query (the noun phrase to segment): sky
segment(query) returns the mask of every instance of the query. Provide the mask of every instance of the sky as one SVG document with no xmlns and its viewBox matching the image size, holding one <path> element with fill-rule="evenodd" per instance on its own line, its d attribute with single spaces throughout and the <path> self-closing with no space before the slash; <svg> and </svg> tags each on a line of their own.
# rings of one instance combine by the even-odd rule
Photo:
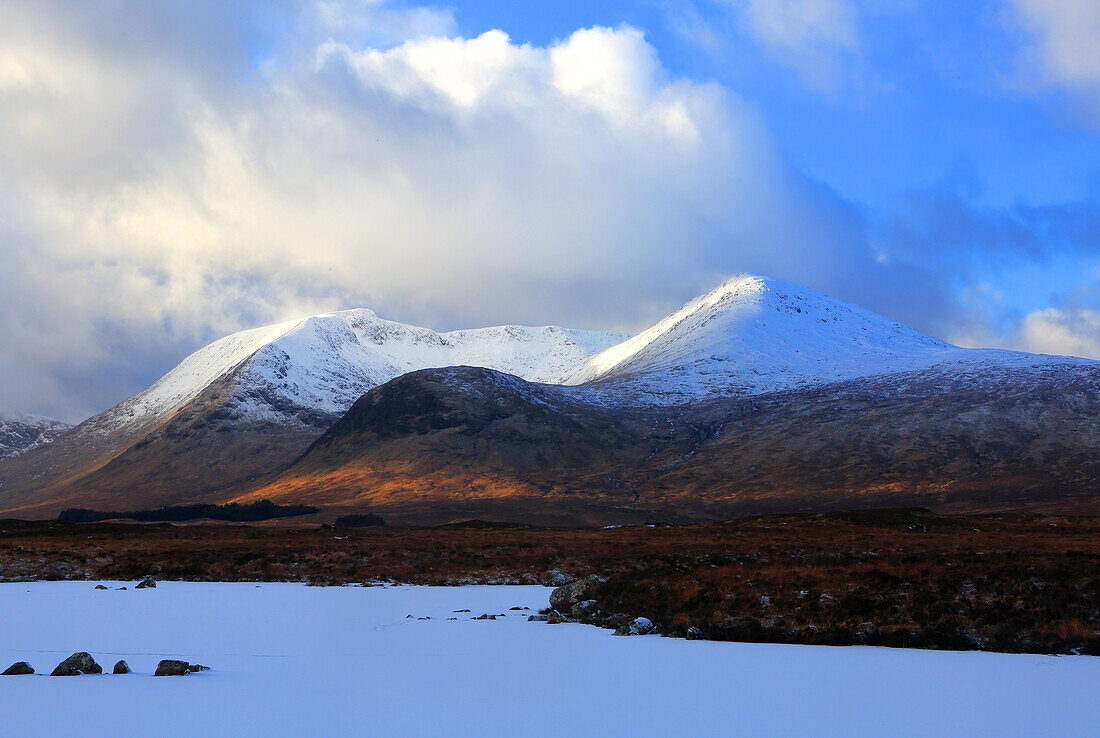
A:
<svg viewBox="0 0 1100 738">
<path fill-rule="evenodd" d="M 378 0 L 7 2 L 0 4 L 0 408 L 78 421 L 144 389 L 191 351 L 227 333 L 301 315 L 366 306 L 386 317 L 442 330 L 508 323 L 636 331 L 734 274 L 751 272 L 805 284 L 957 344 L 1100 357 L 1100 43 L 1100 4 L 1090 0 L 656 0 L 538 4 L 468 0 L 440 6 Z"/>
</svg>

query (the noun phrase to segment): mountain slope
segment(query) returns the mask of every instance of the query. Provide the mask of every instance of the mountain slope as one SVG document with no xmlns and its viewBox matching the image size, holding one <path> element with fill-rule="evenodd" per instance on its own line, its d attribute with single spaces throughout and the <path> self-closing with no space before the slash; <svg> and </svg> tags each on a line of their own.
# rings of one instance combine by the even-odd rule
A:
<svg viewBox="0 0 1100 738">
<path fill-rule="evenodd" d="M 954 512 L 1013 510 L 1100 514 L 1100 366 L 1058 362 L 1027 367 L 988 367 L 982 382 L 946 363 L 931 371 L 901 373 L 741 398 L 675 406 L 610 407 L 588 404 L 583 389 L 535 385 L 487 370 L 462 367 L 410 373 L 371 391 L 282 474 L 236 499 L 317 504 L 341 511 L 372 510 L 396 522 L 426 524 L 471 517 L 557 524 L 703 520 L 749 513 L 916 505 Z"/>
<path fill-rule="evenodd" d="M 200 350 L 144 392 L 68 432 L 52 443 L 0 463 L 0 513 L 39 517 L 73 505 L 116 509 L 270 496 L 284 502 L 312 502 L 352 510 L 379 506 L 417 521 L 500 511 L 517 520 L 528 514 L 555 521 L 639 519 L 654 513 L 698 519 L 742 511 L 898 503 L 967 508 L 1095 509 L 1099 362 L 951 346 L 853 305 L 776 280 L 742 274 L 635 337 L 548 328 L 504 327 L 442 333 L 383 320 L 367 309 L 328 314 L 235 334 Z"/>
<path fill-rule="evenodd" d="M 1024 353 L 965 350 L 924 335 L 905 326 L 864 309 L 794 284 L 754 275 L 739 275 L 691 302 L 640 334 L 591 357 L 569 380 L 569 384 L 588 384 L 605 401 L 627 401 L 646 404 L 676 404 L 709 398 L 750 395 L 824 384 L 859 377 L 918 370 L 946 361 L 1031 362 Z"/>
<path fill-rule="evenodd" d="M 0 411 L 0 459 L 15 456 L 52 441 L 71 426 L 62 422 L 42 417 L 7 411 Z"/>
<path fill-rule="evenodd" d="M 228 336 L 197 351 L 146 390 L 76 427 L 57 443 L 0 465 L 0 508 L 25 516 L 74 504 L 146 506 L 193 500 L 283 468 L 368 389 L 413 369 L 460 364 L 488 366 L 538 381 L 560 381 L 588 356 L 621 340 L 623 335 L 545 327 L 535 328 L 507 326 L 442 333 L 385 320 L 368 310 L 350 310 L 281 323 Z"/>
</svg>

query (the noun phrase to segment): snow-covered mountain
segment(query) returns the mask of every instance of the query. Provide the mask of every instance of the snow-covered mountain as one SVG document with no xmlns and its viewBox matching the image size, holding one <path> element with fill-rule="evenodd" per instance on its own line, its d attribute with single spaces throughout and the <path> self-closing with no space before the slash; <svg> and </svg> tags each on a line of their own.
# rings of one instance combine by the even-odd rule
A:
<svg viewBox="0 0 1100 738">
<path fill-rule="evenodd" d="M 878 314 L 797 285 L 764 277 L 743 274 L 732 278 L 708 294 L 696 298 L 650 328 L 589 358 L 566 383 L 590 386 L 601 401 L 672 405 L 711 398 L 743 396 L 795 389 L 865 377 L 923 370 L 942 363 L 969 367 L 1021 367 L 1052 363 L 1078 363 L 1086 360 L 983 349 L 963 349 L 925 335 Z"/>
<path fill-rule="evenodd" d="M 308 317 L 232 334 L 194 352 L 149 388 L 77 426 L 62 442 L 0 467 L 0 506 L 28 498 L 68 496 L 79 501 L 87 489 L 111 490 L 109 499 L 125 500 L 132 490 L 153 488 L 176 499 L 188 499 L 262 475 L 292 459 L 345 412 L 363 393 L 404 373 L 418 369 L 463 365 L 491 368 L 538 382 L 562 382 L 593 354 L 622 341 L 627 335 L 552 327 L 503 326 L 443 333 L 382 319 L 370 310 L 357 309 Z"/>
<path fill-rule="evenodd" d="M 1040 386 L 1048 405 L 1013 406 L 1011 417 L 1059 402 L 1058 416 L 1071 435 L 1045 430 L 1050 412 L 1018 419 L 1018 437 L 1031 448 L 1044 438 L 1089 454 L 1100 442 L 1092 425 L 1092 387 L 1100 384 L 1100 363 L 1081 359 L 954 347 L 861 308 L 799 286 L 759 276 L 741 274 L 635 336 L 544 327 L 507 326 L 442 333 L 385 320 L 365 308 L 319 315 L 233 334 L 196 351 L 148 389 L 72 429 L 56 441 L 0 463 L 0 511 L 20 515 L 54 514 L 60 507 L 76 505 L 113 509 L 232 499 L 245 489 L 256 489 L 288 467 L 366 393 L 410 372 L 468 365 L 526 379 L 514 397 L 499 388 L 481 393 L 452 382 L 485 374 L 441 371 L 421 384 L 411 380 L 378 395 L 385 411 L 370 422 L 381 423 L 391 411 L 413 429 L 450 428 L 453 418 L 434 416 L 452 394 L 473 408 L 491 440 L 465 449 L 491 460 L 505 438 L 528 466 L 518 467 L 541 496 L 591 456 L 568 439 L 598 418 L 601 430 L 591 437 L 598 456 L 617 447 L 621 463 L 645 470 L 677 428 L 695 428 L 699 435 L 688 439 L 684 459 L 704 459 L 698 445 L 712 433 L 761 405 L 743 398 L 803 398 L 838 387 L 839 409 L 857 391 L 883 397 L 881 407 L 859 395 L 880 428 L 895 427 L 895 400 L 935 390 L 936 417 L 925 425 L 958 422 L 957 437 L 989 440 L 997 397 L 1012 403 Z M 373 489 L 414 496 L 426 477 L 409 471 L 444 463 L 453 436 L 445 434 L 429 450 L 413 459 L 404 445 L 390 455 L 370 457 Z M 529 407 L 522 423 L 499 422 L 491 397 L 507 397 L 512 407 Z M 478 463 L 467 459 L 456 489 L 471 490 L 485 484 Z M 542 429 L 536 415 L 562 407 L 560 433 Z M 568 458 L 563 472 L 552 479 L 538 479 L 546 459 Z M 619 474 L 609 454 L 587 486 Z M 503 490 L 516 489 L 517 479 L 502 478 Z M 785 409 L 771 427 L 787 428 Z M 706 465 L 724 469 L 721 453 Z M 692 478 L 715 483 L 702 472 Z M 416 388 L 431 385 L 431 397 Z M 722 453 L 738 453 L 733 442 Z M 732 471 L 727 484 L 740 483 Z"/>
<path fill-rule="evenodd" d="M 367 390 L 415 369 L 464 365 L 491 368 L 538 382 L 561 383 L 588 357 L 624 339 L 623 334 L 544 327 L 503 326 L 443 333 L 382 319 L 369 309 L 354 309 L 309 317 L 232 334 L 196 351 L 149 388 L 94 419 L 95 427 L 103 433 L 154 418 L 167 418 L 220 380 L 232 376 L 232 410 L 242 419 L 292 420 L 300 409 L 338 416 Z"/>
<path fill-rule="evenodd" d="M 0 410 L 0 459 L 15 456 L 51 441 L 72 426 L 62 422 L 42 417 L 9 411 Z"/>
</svg>

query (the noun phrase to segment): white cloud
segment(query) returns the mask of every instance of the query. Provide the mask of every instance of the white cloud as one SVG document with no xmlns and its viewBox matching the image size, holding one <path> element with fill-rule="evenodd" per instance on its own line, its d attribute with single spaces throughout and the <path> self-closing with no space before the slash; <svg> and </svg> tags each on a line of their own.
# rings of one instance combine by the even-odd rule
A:
<svg viewBox="0 0 1100 738">
<path fill-rule="evenodd" d="M 760 39 L 776 47 L 794 51 L 817 47 L 845 50 L 855 50 L 858 45 L 855 25 L 856 13 L 852 4 L 846 0 L 746 0 L 746 13 L 752 27 Z"/>
<path fill-rule="evenodd" d="M 1100 359 L 1100 312 L 1087 308 L 1060 309 L 1050 308 L 1029 313 L 1021 324 L 1020 339 L 1022 347 L 1029 351 L 1048 354 L 1078 356 L 1087 358 Z"/>
<path fill-rule="evenodd" d="M 844 61 L 859 51 L 860 43 L 857 27 L 857 10 L 851 0 L 724 0 L 741 13 L 750 32 L 779 61 L 798 70 L 806 80 L 815 86 L 831 90 L 836 88 Z"/>
<path fill-rule="evenodd" d="M 1100 4 L 1094 0 L 1009 0 L 1018 20 L 1033 36 L 1032 44 L 1027 50 L 1027 61 L 1032 67 L 1023 72 L 1029 83 L 1042 82 L 1064 87 L 1079 95 L 1094 114 L 1100 116 L 1100 42 Z"/>
</svg>

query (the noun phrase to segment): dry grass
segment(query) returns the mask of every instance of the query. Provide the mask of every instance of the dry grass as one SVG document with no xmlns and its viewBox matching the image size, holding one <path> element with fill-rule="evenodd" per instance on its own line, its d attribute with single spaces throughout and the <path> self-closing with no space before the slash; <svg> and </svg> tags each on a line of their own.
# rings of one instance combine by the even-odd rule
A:
<svg viewBox="0 0 1100 738">
<path fill-rule="evenodd" d="M 639 614 L 651 618 L 665 634 L 680 635 L 695 627 L 707 638 L 752 641 L 884 645 L 1014 651 L 1100 653 L 1100 519 L 1009 516 L 948 517 L 912 510 L 753 517 L 721 523 L 679 527 L 567 528 L 461 527 L 406 529 L 302 529 L 222 525 L 196 526 L 0 522 L 0 579 L 135 579 L 150 572 L 164 579 L 306 581 L 323 584 L 388 580 L 421 584 L 498 583 L 551 583 L 556 576 L 573 577 L 595 572 L 607 578 L 598 595 L 599 611 L 585 620 L 609 626 Z"/>
</svg>

